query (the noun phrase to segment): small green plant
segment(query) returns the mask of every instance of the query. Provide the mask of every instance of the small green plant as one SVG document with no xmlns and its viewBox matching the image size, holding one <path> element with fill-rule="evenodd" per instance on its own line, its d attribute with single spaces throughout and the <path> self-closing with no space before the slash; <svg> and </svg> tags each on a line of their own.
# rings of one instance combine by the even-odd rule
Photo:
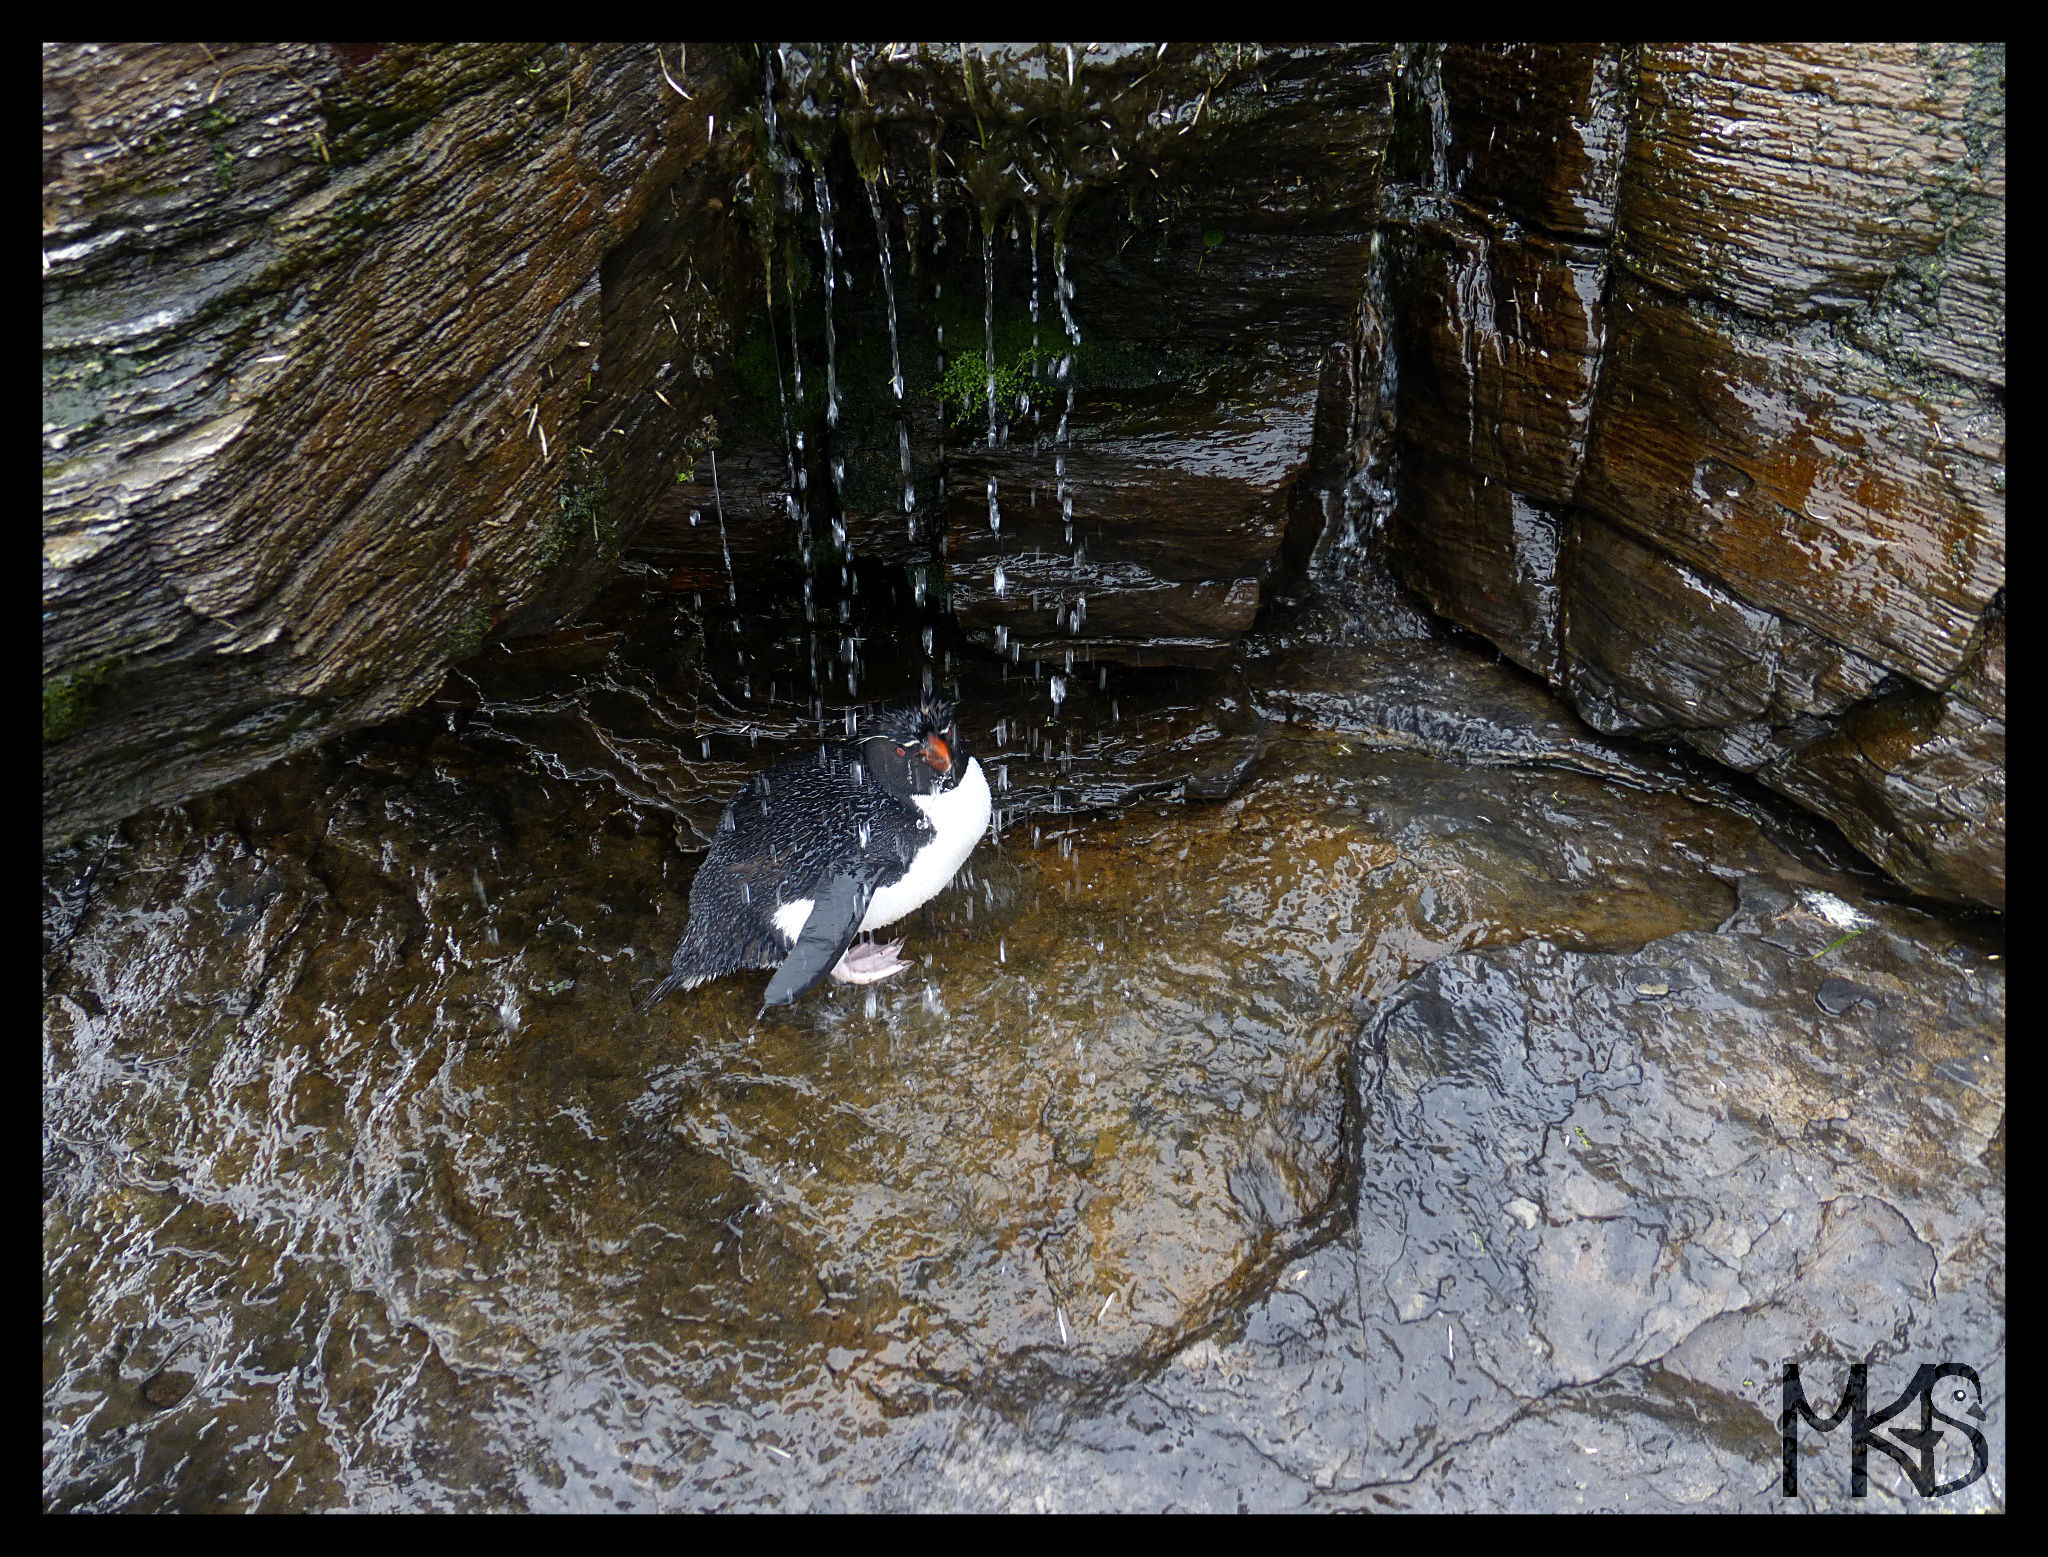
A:
<svg viewBox="0 0 2048 1557">
<path fill-rule="evenodd" d="M 1858 937 L 1868 932 L 1862 929 L 1857 929 L 1849 932 L 1812 955 L 1809 960 L 1818 960 Z"/>
<path fill-rule="evenodd" d="M 599 549 L 617 538 L 617 526 L 607 517 L 608 483 L 602 474 L 579 460 L 572 468 L 556 495 L 557 515 L 535 559 L 543 573 L 552 572 L 574 554 L 587 530 L 595 548 Z"/>
<path fill-rule="evenodd" d="M 962 352 L 951 359 L 933 394 L 956 429 L 972 423 L 978 414 L 985 424 L 989 392 L 989 371 L 985 355 Z M 1006 361 L 999 358 L 995 371 L 995 396 L 999 414 L 1012 408 L 1019 394 L 1027 391 L 1030 381 L 1042 372 L 1049 372 L 1062 354 L 1064 342 L 1059 349 L 1049 344 L 1027 346 Z"/>
</svg>

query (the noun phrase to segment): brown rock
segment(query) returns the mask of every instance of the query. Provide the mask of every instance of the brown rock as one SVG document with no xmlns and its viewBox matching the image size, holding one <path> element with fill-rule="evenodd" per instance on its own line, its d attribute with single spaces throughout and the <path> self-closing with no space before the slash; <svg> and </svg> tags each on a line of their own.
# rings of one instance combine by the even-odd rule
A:
<svg viewBox="0 0 2048 1557">
<path fill-rule="evenodd" d="M 1750 315 L 1788 320 L 1832 315 L 1882 301 L 1902 273 L 1961 259 L 1981 300 L 1985 266 L 2003 248 L 2003 53 L 1977 45 L 1811 45 L 1657 45 L 1642 50 L 1620 216 L 1627 267 L 1662 291 L 1717 298 Z M 2003 264 L 1995 261 L 1996 315 L 1968 333 L 2003 344 Z M 1952 302 L 1964 314 L 1981 315 L 1958 297 Z"/>
<path fill-rule="evenodd" d="M 1610 343 L 1581 501 L 1761 605 L 1932 687 L 1954 676 L 2004 575 L 2004 414 L 1971 391 L 1937 383 L 1910 388 L 1892 367 L 1821 324 L 1769 328 L 1682 304 L 1625 284 L 1610 315 Z"/>
<path fill-rule="evenodd" d="M 1403 452 L 1409 479 L 1409 510 L 1390 542 L 1402 575 L 1439 613 L 1486 636 L 1523 667 L 1554 681 L 1559 673 L 1558 560 L 1565 520 L 1557 509 L 1530 500 L 1504 482 L 1474 473 L 1470 467 L 1420 447 Z"/>
<path fill-rule="evenodd" d="M 1126 664 L 1216 665 L 1255 617 L 1263 574 L 1279 546 L 1286 522 L 1287 488 L 1309 461 L 1321 370 L 1284 361 L 1238 367 L 1076 417 L 1072 447 L 1064 452 L 1019 447 L 963 450 L 952 458 L 947 513 L 948 569 L 954 615 L 975 637 L 1035 658 L 1103 659 Z M 1069 528 L 1058 482 L 1063 479 L 1074 510 Z M 989 505 L 992 480 L 1001 524 L 992 528 Z"/>
<path fill-rule="evenodd" d="M 1572 497 L 1585 456 L 1603 344 L 1604 252 L 1540 238 L 1452 228 L 1431 223 L 1404 244 L 1398 339 L 1402 380 L 1401 435 L 1404 443 L 1423 444 L 1540 502 L 1561 503 Z"/>
<path fill-rule="evenodd" d="M 1905 885 L 1931 894 L 2005 908 L 2006 739 L 2003 712 L 2004 621 L 1996 617 L 1966 675 L 1945 695 L 1910 687 L 1859 708 L 1836 729 L 1760 775 L 1766 782 L 1835 821 L 1849 838 Z"/>
<path fill-rule="evenodd" d="M 498 625 L 543 627 L 596 588 L 634 525 L 718 353 L 737 228 L 688 217 L 728 71 L 724 56 L 699 48 L 679 97 L 648 46 L 331 46 L 60 45 L 45 51 L 44 814 L 46 842 L 217 783 L 422 699 Z M 658 297 L 666 301 L 662 333 L 646 326 Z"/>
<path fill-rule="evenodd" d="M 1446 168 L 1459 167 L 1458 194 L 1465 200 L 1550 233 L 1607 237 L 1613 229 L 1635 74 L 1634 50 L 1625 44 L 1537 43 L 1501 45 L 1444 44 L 1439 67 L 1447 131 Z"/>
</svg>

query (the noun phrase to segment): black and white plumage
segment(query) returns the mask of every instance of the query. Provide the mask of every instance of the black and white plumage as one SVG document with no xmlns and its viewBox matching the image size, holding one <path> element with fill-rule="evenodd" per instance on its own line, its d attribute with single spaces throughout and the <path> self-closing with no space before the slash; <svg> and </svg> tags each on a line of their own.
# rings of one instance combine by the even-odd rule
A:
<svg viewBox="0 0 2048 1557">
<path fill-rule="evenodd" d="M 828 974 L 844 982 L 870 983 L 907 968 L 897 955 L 902 945 L 855 944 L 856 935 L 894 923 L 932 898 L 950 882 L 986 830 L 992 806 L 986 776 L 958 732 L 951 703 L 931 697 L 885 709 L 863 725 L 857 738 L 788 760 L 754 777 L 727 807 L 690 891 L 690 917 L 667 974 L 642 1006 L 644 1011 L 666 994 L 744 969 L 777 967 L 763 1004 L 788 1005 Z"/>
</svg>

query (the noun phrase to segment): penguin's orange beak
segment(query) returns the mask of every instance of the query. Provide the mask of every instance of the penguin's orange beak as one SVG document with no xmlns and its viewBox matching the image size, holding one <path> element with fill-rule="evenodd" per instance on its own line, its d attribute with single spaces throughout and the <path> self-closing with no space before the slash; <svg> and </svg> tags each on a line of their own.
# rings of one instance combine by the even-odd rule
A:
<svg viewBox="0 0 2048 1557">
<path fill-rule="evenodd" d="M 950 771 L 952 764 L 952 753 L 946 741 L 939 735 L 935 733 L 926 737 L 923 743 L 923 756 L 928 765 L 938 774 L 945 774 Z"/>
</svg>

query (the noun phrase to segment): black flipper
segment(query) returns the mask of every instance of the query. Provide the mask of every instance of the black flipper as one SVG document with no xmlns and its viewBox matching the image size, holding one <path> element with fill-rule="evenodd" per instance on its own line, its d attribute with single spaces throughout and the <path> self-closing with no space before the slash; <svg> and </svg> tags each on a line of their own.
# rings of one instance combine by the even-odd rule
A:
<svg viewBox="0 0 2048 1557">
<path fill-rule="evenodd" d="M 819 882 L 812 910 L 800 935 L 769 984 L 764 997 L 764 1006 L 787 1005 L 803 995 L 831 970 L 852 943 L 873 894 L 872 884 L 841 873 Z"/>
</svg>

